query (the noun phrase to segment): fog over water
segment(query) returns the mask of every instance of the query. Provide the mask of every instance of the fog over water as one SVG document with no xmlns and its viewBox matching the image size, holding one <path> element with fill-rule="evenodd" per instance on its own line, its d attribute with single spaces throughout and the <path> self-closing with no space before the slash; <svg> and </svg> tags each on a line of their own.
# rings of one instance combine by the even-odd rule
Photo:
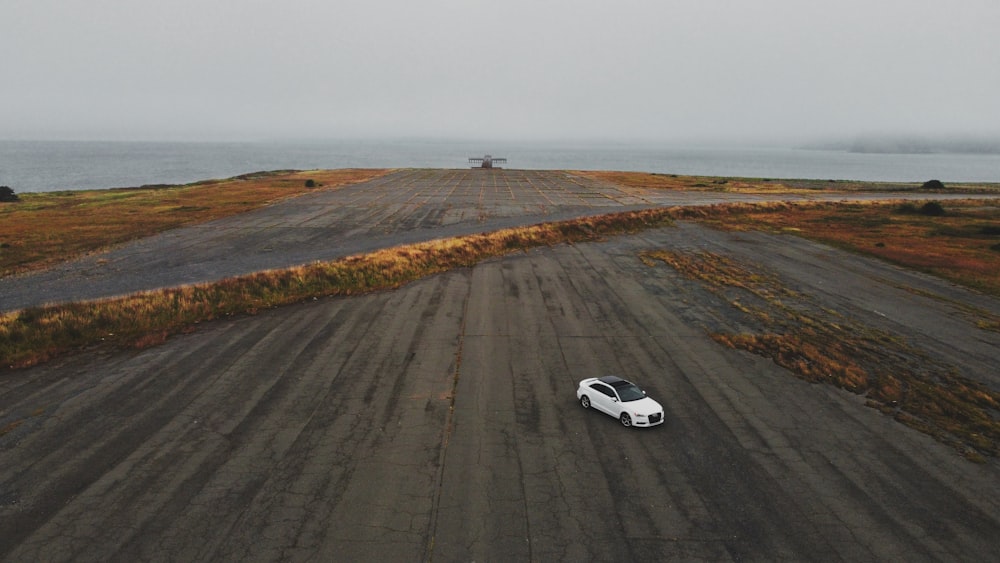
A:
<svg viewBox="0 0 1000 563">
<path fill-rule="evenodd" d="M 621 170 L 692 175 L 922 182 L 932 178 L 944 181 L 1000 182 L 1000 154 L 902 154 L 860 153 L 841 150 L 811 150 L 768 147 L 734 147 L 620 143 L 571 143 L 437 140 L 415 139 L 293 142 L 214 142 L 0 141 L 0 185 L 7 185 L 19 192 L 33 192 L 184 183 L 213 178 L 223 178 L 261 170 L 332 168 L 465 168 L 469 157 L 487 154 L 508 158 L 505 167 L 522 169 Z"/>
<path fill-rule="evenodd" d="M 142 2 L 119 0 L 0 0 L 0 77 L 0 138 L 19 140 L 106 140 L 265 141 L 295 139 L 471 138 L 518 141 L 602 141 L 765 144 L 789 147 L 811 142 L 851 142 L 860 137 L 1000 139 L 1000 3 L 995 0 L 842 0 L 838 2 L 693 0 L 509 0 L 502 2 L 459 0 L 283 1 L 237 0 Z"/>
</svg>

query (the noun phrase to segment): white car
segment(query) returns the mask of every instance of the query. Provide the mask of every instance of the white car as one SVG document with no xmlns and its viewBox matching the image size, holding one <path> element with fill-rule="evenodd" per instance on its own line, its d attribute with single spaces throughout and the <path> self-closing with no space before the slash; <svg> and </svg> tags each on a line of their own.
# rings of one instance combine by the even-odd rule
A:
<svg viewBox="0 0 1000 563">
<path fill-rule="evenodd" d="M 664 423 L 664 414 L 662 406 L 656 401 L 648 397 L 645 392 L 635 384 L 615 376 L 605 376 L 598 378 L 590 378 L 580 381 L 577 392 L 578 400 L 585 409 L 593 408 L 618 419 L 624 427 L 649 427 Z"/>
</svg>

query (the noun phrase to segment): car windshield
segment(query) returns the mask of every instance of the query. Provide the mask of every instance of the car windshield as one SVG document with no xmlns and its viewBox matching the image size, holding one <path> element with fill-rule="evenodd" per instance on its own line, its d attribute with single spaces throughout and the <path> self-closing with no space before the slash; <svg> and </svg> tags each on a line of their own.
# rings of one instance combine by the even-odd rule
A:
<svg viewBox="0 0 1000 563">
<path fill-rule="evenodd" d="M 642 390 L 636 385 L 631 383 L 626 385 L 617 386 L 616 390 L 622 402 L 628 402 L 641 399 L 645 396 Z"/>
</svg>

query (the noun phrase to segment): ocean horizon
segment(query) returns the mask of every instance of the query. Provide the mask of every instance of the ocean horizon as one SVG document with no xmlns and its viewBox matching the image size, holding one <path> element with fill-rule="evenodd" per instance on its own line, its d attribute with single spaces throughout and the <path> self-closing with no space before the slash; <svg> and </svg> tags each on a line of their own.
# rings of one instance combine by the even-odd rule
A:
<svg viewBox="0 0 1000 563">
<path fill-rule="evenodd" d="M 846 180 L 881 182 L 923 182 L 934 178 L 945 182 L 1000 182 L 1000 154 L 922 153 L 918 154 L 862 153 L 841 149 L 695 145 L 643 143 L 473 141 L 408 139 L 404 140 L 363 140 L 258 141 L 236 142 L 144 141 L 22 141 L 0 140 L 0 183 L 20 193 L 113 188 L 186 183 L 269 170 L 359 168 L 469 168 L 468 158 L 489 155 L 507 158 L 506 168 L 552 170 L 614 170 L 688 175 L 791 179 Z"/>
</svg>

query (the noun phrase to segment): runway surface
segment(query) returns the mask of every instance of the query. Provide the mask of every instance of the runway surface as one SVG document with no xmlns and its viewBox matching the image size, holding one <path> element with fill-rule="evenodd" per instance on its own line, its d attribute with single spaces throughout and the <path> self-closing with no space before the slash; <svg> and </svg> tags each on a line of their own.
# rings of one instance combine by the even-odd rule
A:
<svg viewBox="0 0 1000 563">
<path fill-rule="evenodd" d="M 657 190 L 619 186 L 562 171 L 404 169 L 368 182 L 304 195 L 237 216 L 170 231 L 54 266 L 48 270 L 0 279 L 0 312 L 45 304 L 106 297 L 145 290 L 218 280 L 226 277 L 332 259 L 398 245 L 569 218 L 657 206 L 701 205 L 731 201 L 759 201 L 821 199 L 927 198 L 927 194 L 825 193 L 785 195 Z M 961 197 L 957 194 L 933 197 Z"/>
<path fill-rule="evenodd" d="M 1000 315 L 1000 302 L 941 281 L 790 236 L 719 232 L 690 223 L 601 242 L 542 249 L 431 277 L 394 291 L 317 301 L 202 327 L 148 351 L 96 351 L 0 377 L 0 557 L 8 561 L 257 560 L 261 561 L 730 560 L 952 561 L 993 559 L 1000 534 L 999 468 L 994 458 L 981 465 L 965 460 L 954 450 L 863 405 L 865 399 L 831 387 L 803 382 L 768 360 L 722 347 L 707 332 L 741 329 L 730 305 L 664 265 L 648 266 L 638 258 L 645 250 L 713 251 L 773 273 L 798 292 L 856 323 L 886 331 L 995 389 L 1000 335 L 977 328 L 970 309 Z M 625 429 L 610 417 L 580 408 L 574 393 L 580 378 L 614 373 L 641 383 L 666 409 L 666 424 L 652 429 Z M 348 212 L 327 224 L 359 239 L 383 229 L 387 234 L 417 231 L 447 215 L 391 214 L 390 198 L 370 217 Z M 555 209 L 536 202 L 509 212 L 510 216 L 588 212 L 599 205 L 570 202 Z M 613 195 L 602 208 L 635 205 L 626 195 Z M 450 197 L 417 209 L 458 209 Z M 317 217 L 338 213 L 342 198 L 326 212 L 310 205 Z M 245 236 L 279 225 L 240 228 Z"/>
</svg>

